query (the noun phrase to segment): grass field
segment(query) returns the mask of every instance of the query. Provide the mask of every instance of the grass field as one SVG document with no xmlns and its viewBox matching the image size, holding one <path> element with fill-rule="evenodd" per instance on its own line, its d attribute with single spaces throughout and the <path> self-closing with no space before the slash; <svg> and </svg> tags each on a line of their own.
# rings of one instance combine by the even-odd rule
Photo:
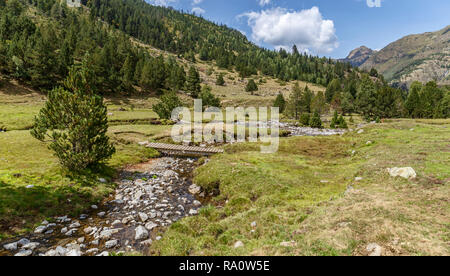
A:
<svg viewBox="0 0 450 276">
<path fill-rule="evenodd" d="M 286 99 L 289 95 L 295 82 L 280 82 L 274 79 L 266 77 L 258 77 L 254 79 L 258 86 L 258 90 L 252 94 L 248 92 L 245 92 L 245 87 L 248 80 L 241 79 L 237 73 L 221 69 L 206 62 L 199 62 L 196 65 L 200 73 L 201 78 L 204 84 L 211 86 L 212 92 L 222 100 L 222 104 L 224 107 L 231 106 L 252 106 L 256 107 L 261 106 L 272 106 L 273 102 L 278 94 L 282 93 Z M 303 89 L 306 85 L 314 92 L 325 91 L 324 87 L 317 85 L 300 81 L 299 84 Z M 215 85 L 218 74 L 224 74 L 225 86 Z M 258 82 L 262 79 L 263 83 Z"/>
<path fill-rule="evenodd" d="M 157 155 L 156 151 L 139 146 L 136 142 L 144 140 L 155 139 L 167 136 L 168 126 L 146 125 L 134 125 L 133 123 L 157 118 L 156 114 L 151 110 L 151 105 L 155 102 L 154 98 L 147 99 L 139 97 L 128 99 L 107 99 L 109 118 L 112 123 L 108 133 L 116 148 L 116 153 L 108 162 L 102 172 L 87 172 L 82 175 L 73 176 L 61 170 L 58 161 L 48 149 L 46 144 L 40 142 L 31 136 L 29 130 L 33 124 L 33 119 L 45 102 L 45 95 L 31 91 L 15 83 L 7 85 L 0 89 L 0 126 L 5 126 L 8 131 L 0 134 L 0 240 L 14 234 L 26 232 L 33 228 L 34 224 L 55 215 L 78 215 L 87 209 L 91 204 L 97 203 L 114 190 L 113 179 L 117 170 L 125 165 L 139 163 Z M 97 180 L 102 177 L 111 181 L 106 184 L 102 184 Z"/>
<path fill-rule="evenodd" d="M 302 137 L 282 138 L 279 152 L 272 155 L 264 155 L 259 152 L 259 145 L 246 143 L 226 146 L 226 154 L 216 156 L 196 170 L 194 182 L 210 192 L 208 206 L 201 209 L 199 216 L 187 218 L 171 226 L 161 240 L 153 244 L 151 250 L 156 255 L 366 255 L 366 245 L 374 242 L 382 246 L 384 255 L 450 255 L 450 120 L 388 120 L 384 123 L 366 126 L 364 134 L 349 133 L 343 136 L 329 137 Z M 145 124 L 158 117 L 151 109 L 156 99 L 151 97 L 110 98 L 106 100 L 111 124 L 108 133 L 116 147 L 117 152 L 101 172 L 72 176 L 61 170 L 56 159 L 44 144 L 32 138 L 29 132 L 34 117 L 44 102 L 45 96 L 15 84 L 0 88 L 0 125 L 6 126 L 8 131 L 0 134 L 0 240 L 9 236 L 29 231 L 39 221 L 57 215 L 78 215 L 90 205 L 99 202 L 114 189 L 113 179 L 117 170 L 127 164 L 139 163 L 157 155 L 156 151 L 136 145 L 139 141 L 165 139 L 170 133 L 170 126 Z M 222 99 L 232 104 L 257 105 L 269 105 L 275 95 L 232 95 L 233 82 L 226 77 L 227 87 L 214 87 L 214 93 L 224 95 Z M 411 166 L 417 171 L 419 177 L 412 181 L 390 178 L 385 168 Z M 98 177 L 105 177 L 110 183 L 99 184 Z M 245 246 L 237 248 L 232 247 L 238 241 L 242 241 Z M 352 127 L 362 122 L 356 115 Z M 273 91 L 268 80 L 266 89 Z M 363 181 L 355 181 L 355 177 L 362 177 Z M 203 71 L 201 77 L 208 78 Z M 207 81 L 214 81 L 212 75 Z"/>
<path fill-rule="evenodd" d="M 446 120 L 434 125 L 434 121 L 419 122 L 405 120 L 369 126 L 363 134 L 352 133 L 339 137 L 316 138 L 300 137 L 283 139 L 279 153 L 272 155 L 259 154 L 259 146 L 252 144 L 228 145 L 226 154 L 217 156 L 196 171 L 195 182 L 208 191 L 219 194 L 210 201 L 210 206 L 202 209 L 199 216 L 185 219 L 171 226 L 161 241 L 154 243 L 152 249 L 155 254 L 166 255 L 367 255 L 366 246 L 370 243 L 376 243 L 382 246 L 384 255 L 450 255 L 450 201 L 450 121 Z M 411 181 L 389 177 L 386 168 L 412 166 L 418 174 L 418 179 Z M 242 241 L 245 246 L 237 248 L 232 247 L 238 241 Z M 362 177 L 363 181 L 355 181 L 355 177 Z M 257 222 L 253 228 L 251 222 Z"/>
</svg>

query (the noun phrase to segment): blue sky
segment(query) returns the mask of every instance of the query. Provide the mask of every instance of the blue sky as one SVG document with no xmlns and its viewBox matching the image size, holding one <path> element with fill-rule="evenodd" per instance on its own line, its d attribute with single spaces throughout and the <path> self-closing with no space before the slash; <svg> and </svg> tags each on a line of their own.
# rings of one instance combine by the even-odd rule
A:
<svg viewBox="0 0 450 276">
<path fill-rule="evenodd" d="M 169 6 L 187 11 L 193 11 L 207 19 L 218 23 L 222 23 L 239 30 L 246 34 L 249 39 L 257 44 L 272 49 L 281 47 L 290 48 L 294 42 L 300 49 L 315 54 L 337 58 L 345 57 L 352 49 L 364 45 L 373 49 L 380 49 L 405 35 L 439 30 L 450 24 L 450 0 L 444 0 L 224 0 L 146 0 L 152 4 Z"/>
</svg>

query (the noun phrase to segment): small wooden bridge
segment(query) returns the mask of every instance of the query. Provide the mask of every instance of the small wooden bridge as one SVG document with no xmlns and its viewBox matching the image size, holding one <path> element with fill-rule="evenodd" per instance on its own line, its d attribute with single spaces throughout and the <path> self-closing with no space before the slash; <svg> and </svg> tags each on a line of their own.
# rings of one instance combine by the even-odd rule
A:
<svg viewBox="0 0 450 276">
<path fill-rule="evenodd" d="M 155 149 L 162 153 L 170 155 L 185 156 L 208 156 L 224 152 L 223 149 L 208 147 L 202 147 L 188 146 L 168 144 L 158 143 L 146 143 L 146 147 Z"/>
</svg>

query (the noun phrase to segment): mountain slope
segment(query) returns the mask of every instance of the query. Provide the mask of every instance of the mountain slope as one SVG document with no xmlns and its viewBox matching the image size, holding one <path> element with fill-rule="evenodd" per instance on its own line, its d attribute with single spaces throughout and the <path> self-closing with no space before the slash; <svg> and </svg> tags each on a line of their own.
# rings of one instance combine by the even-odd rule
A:
<svg viewBox="0 0 450 276">
<path fill-rule="evenodd" d="M 199 17 L 169 8 L 153 6 L 142 0 L 82 0 L 82 8 L 68 8 L 65 4 L 65 0 L 22 0 L 10 1 L 0 0 L 0 72 L 8 77 L 16 79 L 40 89 L 50 89 L 64 79 L 71 66 L 83 63 L 92 70 L 99 91 L 103 93 L 133 92 L 137 86 L 148 92 L 182 88 L 183 76 L 187 68 L 180 69 L 175 60 L 165 60 L 151 56 L 141 46 L 153 46 L 163 53 L 170 53 L 190 63 L 195 63 L 199 60 L 215 64 L 221 69 L 238 73 L 241 79 L 250 78 L 273 77 L 285 82 L 290 81 L 302 81 L 326 86 L 334 79 L 343 80 L 354 71 L 350 65 L 336 62 L 328 58 L 321 58 L 297 52 L 275 51 L 262 48 L 252 43 L 238 31 L 223 25 L 219 25 Z M 130 40 L 137 43 L 130 44 Z"/>
<path fill-rule="evenodd" d="M 404 83 L 409 84 L 415 80 L 426 82 L 435 79 L 441 84 L 450 84 L 450 26 L 448 26 L 439 31 L 407 36 L 390 44 L 378 52 L 375 53 L 364 62 L 360 67 L 368 70 L 375 68 L 384 75 L 387 80 L 393 83 Z"/>
<path fill-rule="evenodd" d="M 343 64 L 335 65 L 335 62 L 327 58 L 321 58 L 299 53 L 288 54 L 285 50 L 278 52 L 262 48 L 248 41 L 246 37 L 238 31 L 223 25 L 219 25 L 194 15 L 175 10 L 170 8 L 154 6 L 149 4 L 142 0 L 92 0 L 87 3 L 90 13 L 127 34 L 157 48 L 177 54 L 189 60 L 194 60 L 194 56 L 204 61 L 215 61 L 220 68 L 236 70 L 244 78 L 259 73 L 286 81 L 297 80 L 311 82 L 326 86 L 333 78 L 343 78 L 345 72 L 349 72 L 353 69 Z"/>
<path fill-rule="evenodd" d="M 353 66 L 358 67 L 365 63 L 376 51 L 373 50 L 365 46 L 360 46 L 362 47 L 357 48 L 350 52 L 350 54 L 344 59 L 339 60 L 342 62 L 347 62 L 351 64 Z"/>
</svg>

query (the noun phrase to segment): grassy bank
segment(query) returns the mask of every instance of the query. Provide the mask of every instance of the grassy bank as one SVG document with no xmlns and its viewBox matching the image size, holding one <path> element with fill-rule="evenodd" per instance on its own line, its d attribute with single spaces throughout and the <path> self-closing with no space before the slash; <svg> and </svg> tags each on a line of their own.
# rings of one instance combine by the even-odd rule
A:
<svg viewBox="0 0 450 276">
<path fill-rule="evenodd" d="M 211 161 L 196 171 L 195 182 L 208 191 L 218 193 L 211 201 L 211 205 L 202 209 L 199 216 L 185 219 L 171 226 L 161 241 L 154 243 L 152 249 L 155 254 L 170 255 L 367 255 L 366 244 L 376 243 L 382 246 L 384 255 L 450 255 L 449 243 L 450 233 L 450 205 L 448 199 L 450 192 L 450 121 L 446 120 L 435 125 L 433 121 L 419 122 L 405 120 L 369 126 L 363 134 L 352 133 L 341 137 L 316 138 L 302 137 L 283 139 L 278 154 L 270 155 L 260 154 L 258 145 L 248 144 L 228 146 L 226 154 L 212 157 Z M 411 166 L 418 172 L 418 179 L 411 181 L 389 177 L 385 168 Z M 245 246 L 236 248 L 232 245 L 241 240 Z M 355 181 L 355 177 L 362 177 L 363 181 Z M 251 222 L 256 222 L 256 227 L 252 227 Z"/>
<path fill-rule="evenodd" d="M 46 145 L 31 137 L 28 130 L 10 131 L 0 134 L 0 238 L 30 230 L 37 223 L 44 219 L 58 215 L 78 215 L 87 209 L 92 204 L 96 204 L 113 191 L 114 185 L 112 181 L 116 174 L 116 170 L 127 164 L 139 163 L 158 155 L 156 151 L 139 146 L 135 143 L 120 139 L 111 134 L 117 152 L 101 171 L 89 172 L 78 175 L 71 175 L 61 169 L 58 162 Z M 100 177 L 108 179 L 108 183 L 103 184 L 98 181 Z"/>
</svg>

